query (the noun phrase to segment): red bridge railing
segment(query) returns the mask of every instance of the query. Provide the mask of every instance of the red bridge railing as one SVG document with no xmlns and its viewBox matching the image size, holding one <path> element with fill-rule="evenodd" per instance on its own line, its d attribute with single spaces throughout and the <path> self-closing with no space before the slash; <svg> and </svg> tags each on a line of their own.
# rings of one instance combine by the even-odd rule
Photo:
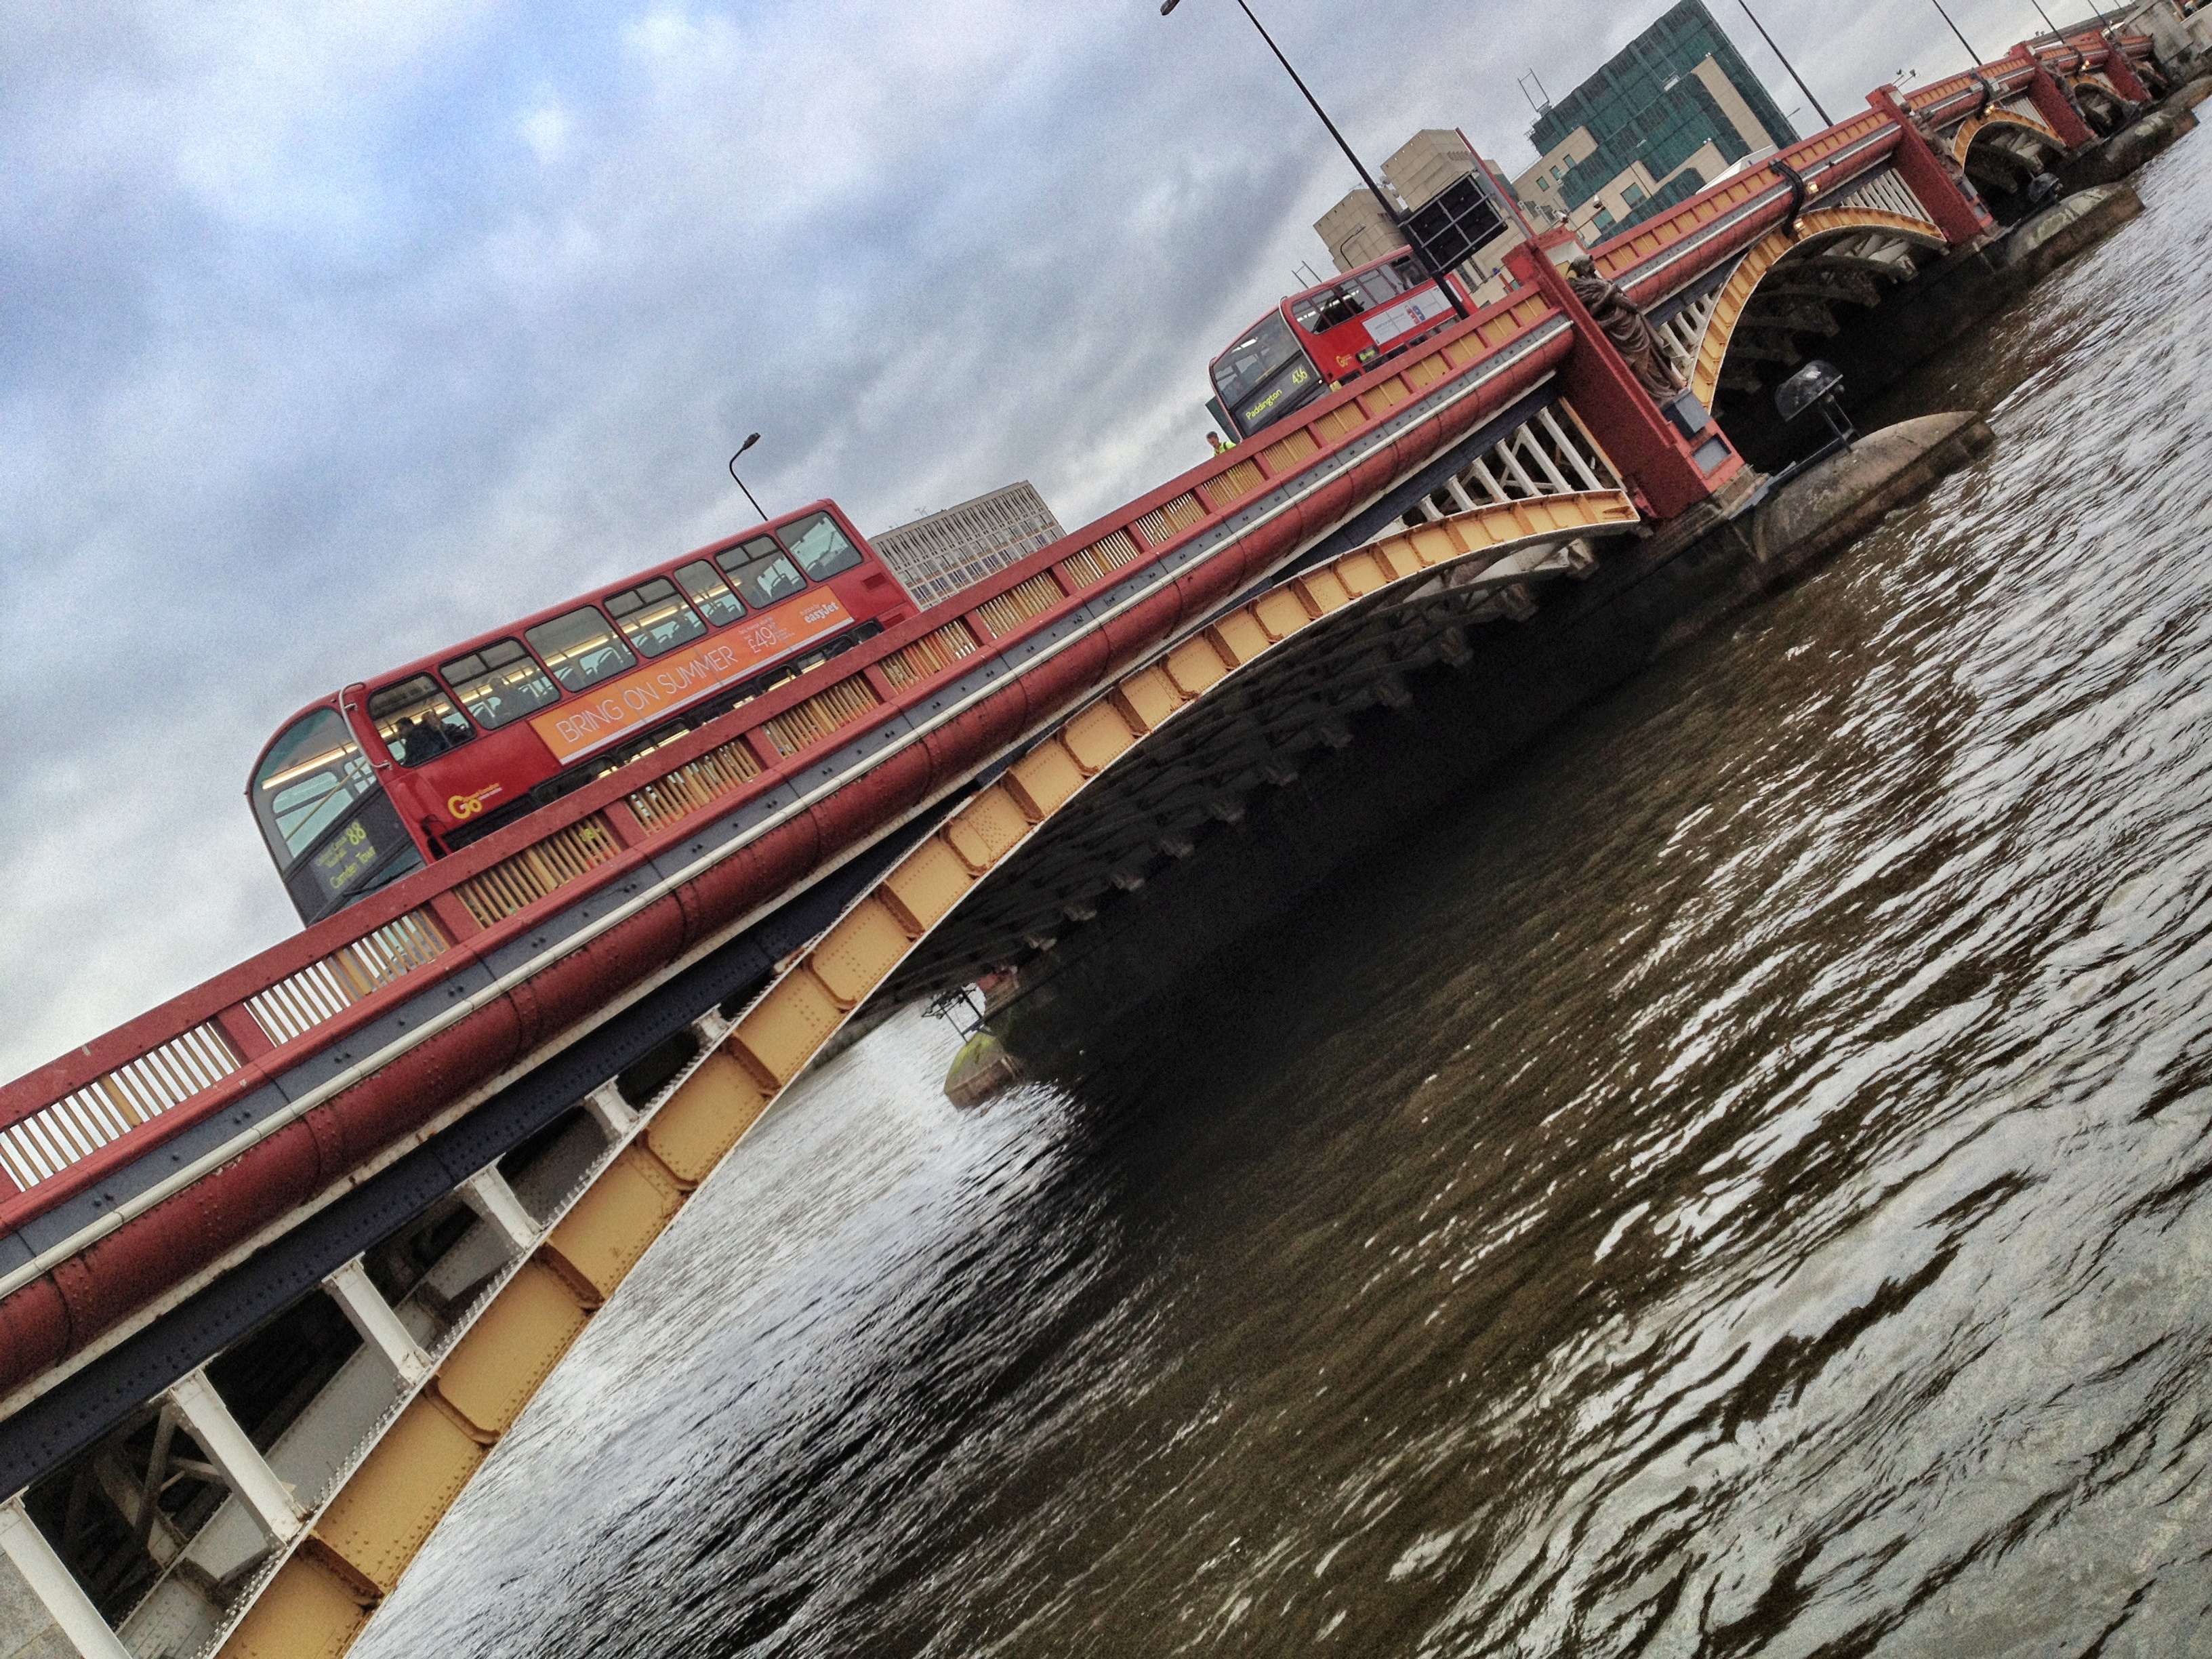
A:
<svg viewBox="0 0 2212 1659">
<path fill-rule="evenodd" d="M 1228 520 L 1249 495 L 1324 468 L 1402 404 L 1473 369 L 1559 316 L 1541 293 L 1522 289 L 1443 331 L 1403 362 L 1325 398 L 1280 429 L 1208 462 L 794 682 L 790 683 L 0 1088 L 0 1231 L 3 1235 L 246 1097 L 526 933 L 556 895 L 566 904 L 626 878 L 712 810 L 726 811 L 799 776 L 823 743 L 884 723 L 930 684 L 1053 627 L 1109 584 Z"/>
</svg>

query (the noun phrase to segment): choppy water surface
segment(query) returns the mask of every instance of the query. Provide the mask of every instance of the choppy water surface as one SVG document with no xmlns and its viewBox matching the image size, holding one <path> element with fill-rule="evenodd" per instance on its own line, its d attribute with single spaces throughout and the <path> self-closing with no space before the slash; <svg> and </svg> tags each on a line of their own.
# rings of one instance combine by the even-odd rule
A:
<svg viewBox="0 0 2212 1659">
<path fill-rule="evenodd" d="M 1996 387 L 1999 451 L 1801 586 L 1674 657 L 1290 925 L 1237 951 L 1198 1000 L 1066 1091 L 1035 1088 L 963 1117 L 937 1096 L 950 1034 L 908 1018 L 831 1066 L 684 1215 L 453 1513 L 362 1650 L 387 1659 L 434 1655 L 1917 1654 L 2212 1654 L 2212 198 L 2200 136 L 2141 181 L 2149 212 L 1936 374 Z"/>
</svg>

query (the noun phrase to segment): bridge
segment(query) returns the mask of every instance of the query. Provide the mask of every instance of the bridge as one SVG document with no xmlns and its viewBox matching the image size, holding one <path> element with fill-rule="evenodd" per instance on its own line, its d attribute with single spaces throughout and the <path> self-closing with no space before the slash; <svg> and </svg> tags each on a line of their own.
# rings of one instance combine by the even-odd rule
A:
<svg viewBox="0 0 2212 1659">
<path fill-rule="evenodd" d="M 1356 742 L 1362 720 L 1487 659 L 1534 679 L 1554 641 L 1625 674 L 1699 606 L 1723 603 L 1761 559 L 1751 526 L 1797 441 L 1762 395 L 1812 348 L 1878 381 L 2017 290 L 2133 199 L 2103 185 L 2046 204 L 2047 180 L 2104 172 L 2178 69 L 2148 33 L 2050 36 L 1909 97 L 1880 88 L 1864 110 L 1595 249 L 1595 269 L 1650 319 L 1692 395 L 1656 405 L 1555 261 L 1580 247 L 1540 236 L 1510 256 L 1511 291 L 1272 428 L 902 624 L 0 1089 L 0 1653 L 334 1656 L 349 1647 L 555 1366 L 661 1232 L 826 1045 L 873 1006 L 1071 958 L 1271 792 Z"/>
</svg>

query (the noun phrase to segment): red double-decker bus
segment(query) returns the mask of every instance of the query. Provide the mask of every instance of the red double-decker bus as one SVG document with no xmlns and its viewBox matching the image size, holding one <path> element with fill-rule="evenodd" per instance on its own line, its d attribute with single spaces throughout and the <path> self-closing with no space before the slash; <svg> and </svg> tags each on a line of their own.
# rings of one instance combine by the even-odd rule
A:
<svg viewBox="0 0 2212 1659">
<path fill-rule="evenodd" d="M 1237 440 L 1249 438 L 1309 402 L 1414 344 L 1455 316 L 1450 300 L 1423 273 L 1409 252 L 1401 249 L 1323 284 L 1286 297 L 1209 365 L 1217 399 L 1216 416 L 1227 421 Z M 1465 302 L 1472 296 L 1455 276 L 1446 276 Z"/>
<path fill-rule="evenodd" d="M 302 921 L 311 924 L 917 613 L 901 583 L 834 503 L 824 501 L 321 698 L 289 720 L 258 757 L 246 790 L 258 827 Z"/>
</svg>

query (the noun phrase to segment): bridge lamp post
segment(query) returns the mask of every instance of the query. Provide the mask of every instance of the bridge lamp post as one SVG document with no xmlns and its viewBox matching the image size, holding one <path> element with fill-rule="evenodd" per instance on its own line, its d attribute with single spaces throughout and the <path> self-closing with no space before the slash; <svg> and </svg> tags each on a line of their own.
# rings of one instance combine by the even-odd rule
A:
<svg viewBox="0 0 2212 1659">
<path fill-rule="evenodd" d="M 737 473 L 735 464 L 738 459 L 751 448 L 760 440 L 761 433 L 756 432 L 748 435 L 738 449 L 730 459 L 728 465 L 730 474 L 763 521 L 768 523 L 768 516 Z"/>
<path fill-rule="evenodd" d="M 1401 235 L 1426 276 L 1436 283 L 1459 318 L 1464 319 L 1470 314 L 1443 270 L 1437 269 L 1429 252 L 1382 191 L 1245 0 L 1237 0 L 1243 11 L 1308 102 L 1366 186 Z M 1160 15 L 1170 15 L 1181 0 L 1161 0 Z"/>
<path fill-rule="evenodd" d="M 1978 70 L 1984 60 L 1972 46 L 1940 0 L 1929 0 L 1967 52 Z"/>
<path fill-rule="evenodd" d="M 1739 0 L 1740 4 L 1762 39 L 1813 106 L 1825 126 L 1831 126 L 1834 125 L 1823 106 L 1798 74 L 1790 60 L 1782 52 L 1746 0 Z"/>
</svg>

